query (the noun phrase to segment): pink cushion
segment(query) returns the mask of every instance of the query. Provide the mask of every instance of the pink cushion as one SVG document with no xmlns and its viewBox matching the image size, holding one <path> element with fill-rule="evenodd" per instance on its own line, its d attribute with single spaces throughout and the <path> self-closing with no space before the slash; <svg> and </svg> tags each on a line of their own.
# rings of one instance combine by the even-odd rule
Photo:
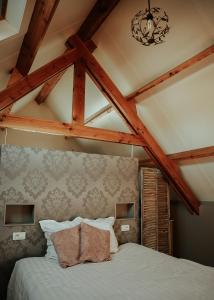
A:
<svg viewBox="0 0 214 300">
<path fill-rule="evenodd" d="M 66 229 L 56 232 L 51 235 L 51 239 L 54 245 L 57 255 L 58 255 L 59 263 L 63 268 L 69 267 L 79 263 L 80 245 L 80 225 L 79 225 L 72 228 Z"/>
<path fill-rule="evenodd" d="M 85 261 L 96 262 L 107 261 L 111 259 L 110 252 L 110 232 L 107 230 L 102 230 L 89 225 L 84 223 L 81 223 L 81 229 L 80 250 L 80 262 L 87 262 Z"/>
</svg>

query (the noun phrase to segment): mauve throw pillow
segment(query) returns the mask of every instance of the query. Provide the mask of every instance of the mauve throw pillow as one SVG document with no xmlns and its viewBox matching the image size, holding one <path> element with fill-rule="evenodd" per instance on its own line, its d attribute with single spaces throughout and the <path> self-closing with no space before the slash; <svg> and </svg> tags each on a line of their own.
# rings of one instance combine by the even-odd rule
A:
<svg viewBox="0 0 214 300">
<path fill-rule="evenodd" d="M 102 230 L 81 222 L 80 248 L 80 262 L 87 262 L 85 261 L 94 262 L 98 262 L 107 261 L 111 259 L 110 252 L 110 232 L 107 230 Z"/>
<path fill-rule="evenodd" d="M 80 245 L 80 225 L 79 225 L 72 228 L 66 229 L 56 232 L 51 235 L 51 239 L 54 245 L 56 252 L 58 256 L 60 266 L 64 268 L 66 268 L 74 265 L 79 263 Z"/>
</svg>

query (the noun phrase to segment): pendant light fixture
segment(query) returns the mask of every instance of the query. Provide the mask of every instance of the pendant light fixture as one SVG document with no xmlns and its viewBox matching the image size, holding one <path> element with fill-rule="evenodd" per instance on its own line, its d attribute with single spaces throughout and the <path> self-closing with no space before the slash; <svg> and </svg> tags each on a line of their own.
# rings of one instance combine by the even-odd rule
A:
<svg viewBox="0 0 214 300">
<path fill-rule="evenodd" d="M 148 46 L 153 44 L 156 45 L 164 42 L 163 38 L 164 38 L 167 33 L 169 32 L 169 28 L 168 23 L 169 20 L 168 16 L 164 10 L 158 7 L 153 7 L 151 8 L 150 4 L 150 0 L 148 0 L 148 8 L 145 9 L 145 11 L 142 10 L 137 13 L 134 17 L 131 22 L 131 28 L 132 36 L 139 42 L 143 45 Z"/>
</svg>

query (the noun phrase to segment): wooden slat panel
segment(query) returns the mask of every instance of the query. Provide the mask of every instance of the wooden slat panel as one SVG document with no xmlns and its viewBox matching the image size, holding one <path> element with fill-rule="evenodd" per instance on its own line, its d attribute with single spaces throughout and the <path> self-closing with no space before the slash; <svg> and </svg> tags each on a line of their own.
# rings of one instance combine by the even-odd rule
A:
<svg viewBox="0 0 214 300">
<path fill-rule="evenodd" d="M 156 173 L 155 169 L 147 169 L 143 168 L 145 169 L 141 169 L 141 177 L 142 199 L 142 227 L 141 231 L 142 235 L 142 244 L 145 246 L 156 250 L 157 248 L 158 243 L 157 238 L 157 192 L 156 188 L 157 184 L 156 179 Z"/>
<path fill-rule="evenodd" d="M 161 148 L 157 143 L 143 123 L 129 104 L 115 85 L 111 79 L 103 69 L 97 61 L 91 54 L 84 45 L 82 41 L 75 35 L 72 40 L 73 42 L 78 48 L 82 55 L 85 59 L 85 63 L 90 71 L 102 87 L 105 92 L 109 94 L 109 99 L 111 97 L 112 103 L 121 115 L 132 128 L 135 133 L 142 137 L 147 145 L 145 148 L 146 151 L 149 155 L 157 164 L 168 179 L 172 185 L 177 191 L 190 211 L 199 214 L 199 209 L 200 203 L 182 177 L 180 172 L 176 164 L 171 160 L 167 157 Z"/>
<path fill-rule="evenodd" d="M 169 229 L 170 209 L 168 184 L 166 182 L 163 178 L 159 170 L 150 168 L 141 168 L 141 178 L 142 200 L 142 244 L 147 247 L 157 250 L 164 253 L 169 254 Z"/>
<path fill-rule="evenodd" d="M 60 0 L 44 0 L 46 1 L 37 0 L 34 9 L 28 29 L 28 30 L 25 36 L 22 44 L 17 62 L 16 67 L 23 76 L 27 75 L 31 67 L 40 45 L 44 37 L 50 23 Z"/>
<path fill-rule="evenodd" d="M 157 200 L 158 220 L 157 224 L 158 228 L 158 246 L 157 250 L 164 253 L 169 254 L 169 227 L 170 213 L 169 192 L 168 186 L 161 173 L 157 169 Z"/>
</svg>

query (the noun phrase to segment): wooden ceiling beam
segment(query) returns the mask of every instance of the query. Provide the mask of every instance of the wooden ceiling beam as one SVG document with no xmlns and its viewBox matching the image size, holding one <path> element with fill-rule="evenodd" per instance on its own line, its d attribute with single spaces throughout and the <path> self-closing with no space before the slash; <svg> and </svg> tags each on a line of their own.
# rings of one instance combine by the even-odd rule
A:
<svg viewBox="0 0 214 300">
<path fill-rule="evenodd" d="M 84 123 L 86 125 L 91 123 L 96 119 L 97 119 L 102 116 L 109 113 L 113 110 L 113 108 L 111 104 L 108 104 L 97 112 L 91 115 L 87 118 L 86 119 Z"/>
<path fill-rule="evenodd" d="M 54 121 L 36 119 L 24 117 L 9 115 L 4 115 L 0 121 L 0 128 L 8 128 L 34 132 L 52 134 L 56 135 L 60 135 L 69 137 L 82 138 L 103 141 L 109 142 L 126 144 L 139 146 L 143 146 L 145 145 L 141 138 L 135 135 L 121 132 L 119 132 L 103 129 L 89 127 L 78 124 L 71 124 Z"/>
<path fill-rule="evenodd" d="M 56 85 L 60 80 L 64 74 L 66 70 L 56 75 L 47 81 L 44 85 L 41 90 L 36 97 L 35 100 L 39 105 L 45 102 L 45 101 L 51 92 L 55 87 Z M 85 42 L 89 50 L 92 52 L 96 49 L 96 46 L 93 41 L 89 40 Z M 64 52 L 66 53 L 70 50 L 68 49 Z"/>
<path fill-rule="evenodd" d="M 107 17 L 108 16 L 119 1 L 120 0 L 98 0 L 81 26 L 77 33 L 84 41 L 90 40 L 95 33 L 100 27 Z M 58 82 L 61 78 L 63 76 L 64 72 L 62 73 L 57 75 L 53 78 L 48 81 L 42 88 L 35 100 L 38 104 L 44 103 L 48 96 L 55 87 Z M 66 46 L 69 48 L 74 46 L 69 43 L 71 36 L 66 43 Z M 94 49 L 90 51 L 92 52 L 96 49 Z"/>
<path fill-rule="evenodd" d="M 87 41 L 87 40 L 92 38 L 92 37 L 100 27 L 115 7 L 119 2 L 121 0 L 97 0 L 94 6 L 90 12 L 89 13 L 85 20 L 80 27 L 77 33 L 76 33 L 83 41 Z M 70 36 L 66 42 L 67 46 L 73 47 L 72 42 L 72 36 Z"/>
<path fill-rule="evenodd" d="M 8 81 L 7 87 L 12 86 L 12 85 L 23 77 L 19 71 L 15 68 L 11 71 L 10 77 Z"/>
<path fill-rule="evenodd" d="M 94 83 L 95 85 L 105 97 L 109 102 L 111 105 L 112 106 L 112 100 L 111 95 L 104 89 L 103 89 L 102 85 L 98 82 L 94 76 L 88 68 L 86 68 L 87 70 L 87 72 L 91 79 Z M 132 126 L 130 126 L 129 121 L 127 119 L 123 118 L 121 118 L 125 126 L 129 128 L 130 132 L 135 133 L 133 130 Z M 108 107 L 108 104 L 107 106 L 103 108 L 105 112 L 105 113 L 110 112 L 112 110 L 117 112 L 119 116 L 120 118 L 120 113 L 118 113 L 117 110 L 114 110 L 113 108 L 113 106 L 111 110 L 110 109 L 106 111 L 106 107 Z M 98 111 L 99 116 L 103 116 L 103 112 L 101 115 L 100 112 L 100 111 Z"/>
<path fill-rule="evenodd" d="M 31 19 L 28 29 L 27 33 L 26 33 L 21 47 L 16 66 L 17 70 L 24 76 L 26 76 L 30 70 L 41 43 L 44 37 L 50 23 L 60 0 L 44 0 L 46 1 L 37 0 L 35 4 L 34 10 Z"/>
<path fill-rule="evenodd" d="M 10 77 L 7 84 L 7 87 L 9 87 L 15 83 L 15 82 L 19 80 L 23 77 L 20 73 L 15 67 L 11 72 Z M 12 106 L 13 105 L 10 105 L 1 112 L 1 116 L 3 114 L 9 114 L 11 112 Z"/>
<path fill-rule="evenodd" d="M 204 59 L 210 55 L 214 53 L 214 44 L 202 51 L 185 61 L 174 68 L 161 75 L 155 79 L 145 85 L 139 89 L 130 94 L 127 98 L 128 101 L 135 101 L 136 97 L 137 97 L 157 86 L 165 81 L 169 79 L 200 61 Z M 140 99 L 142 100 L 140 100 L 136 102 L 141 102 L 145 99 Z"/>
<path fill-rule="evenodd" d="M 72 120 L 70 120 L 74 123 L 84 124 L 85 106 L 85 90 L 86 74 L 85 67 L 84 63 L 80 60 L 77 60 L 74 64 L 73 86 L 73 90 L 72 109 Z"/>
<path fill-rule="evenodd" d="M 129 101 L 133 103 L 140 102 L 144 101 L 145 99 L 141 98 L 143 99 L 136 101 L 136 97 L 137 97 L 157 86 L 167 80 L 171 78 L 177 74 L 190 67 L 214 53 L 214 45 L 211 45 L 211 46 L 200 52 L 194 56 L 179 65 L 163 74 L 158 77 L 132 93 L 128 96 L 125 98 Z M 108 104 L 107 106 L 98 111 L 97 114 L 100 117 L 102 114 L 106 114 L 110 109 Z M 97 119 L 93 116 L 91 116 L 93 120 Z M 90 120 L 90 117 L 87 119 Z"/>
<path fill-rule="evenodd" d="M 95 128 L 78 124 L 74 124 L 73 127 L 76 131 L 76 137 L 95 140 L 110 142 L 124 144 L 139 146 L 144 146 L 145 144 L 139 136 L 132 134 L 117 131 L 107 130 L 108 129 Z"/>
<path fill-rule="evenodd" d="M 0 111 L 4 109 L 14 103 L 27 94 L 51 78 L 55 75 L 65 70 L 72 65 L 76 60 L 80 58 L 80 54 L 77 49 L 73 49 L 60 56 L 37 70 L 26 76 L 16 82 L 11 86 L 0 92 Z M 92 40 L 89 44 L 93 44 Z"/>
<path fill-rule="evenodd" d="M 8 87 L 23 77 L 23 75 L 26 75 L 30 69 L 32 65 L 40 44 L 46 32 L 53 15 L 60 0 L 55 0 L 41 1 L 37 0 L 36 5 L 35 3 L 34 9 L 28 29 L 27 33 L 25 35 L 19 54 L 17 61 L 16 66 L 12 71 L 7 87 Z M 7 114 L 11 113 L 12 105 L 4 110 L 3 114 Z"/>
<path fill-rule="evenodd" d="M 132 107 L 126 99 L 121 93 L 107 74 L 97 61 L 91 54 L 85 46 L 83 42 L 76 35 L 72 37 L 72 41 L 79 51 L 84 58 L 86 63 L 87 67 L 99 83 L 103 88 L 111 97 L 112 103 L 121 115 L 132 127 L 136 134 L 140 136 L 145 144 L 145 150 L 148 154 L 157 164 L 163 172 L 168 179 L 172 185 L 180 195 L 191 212 L 193 213 L 199 214 L 199 209 L 200 203 L 182 177 L 180 172 L 176 164 L 170 159 L 166 155 L 145 126 Z"/>
<path fill-rule="evenodd" d="M 211 147 L 207 147 L 190 150 L 185 151 L 167 155 L 169 158 L 175 161 L 180 164 L 186 162 L 190 162 L 190 164 L 193 160 L 197 160 L 198 161 L 205 158 L 209 158 L 214 157 L 214 146 L 209 146 Z M 154 164 L 151 159 L 147 159 L 145 160 L 140 160 L 140 165 L 143 166 L 154 166 Z"/>
<path fill-rule="evenodd" d="M 48 96 L 55 87 L 62 77 L 64 75 L 65 71 L 62 72 L 54 76 L 46 82 L 45 83 L 42 88 L 39 92 L 35 99 L 34 99 L 38 105 L 44 103 Z"/>
</svg>

